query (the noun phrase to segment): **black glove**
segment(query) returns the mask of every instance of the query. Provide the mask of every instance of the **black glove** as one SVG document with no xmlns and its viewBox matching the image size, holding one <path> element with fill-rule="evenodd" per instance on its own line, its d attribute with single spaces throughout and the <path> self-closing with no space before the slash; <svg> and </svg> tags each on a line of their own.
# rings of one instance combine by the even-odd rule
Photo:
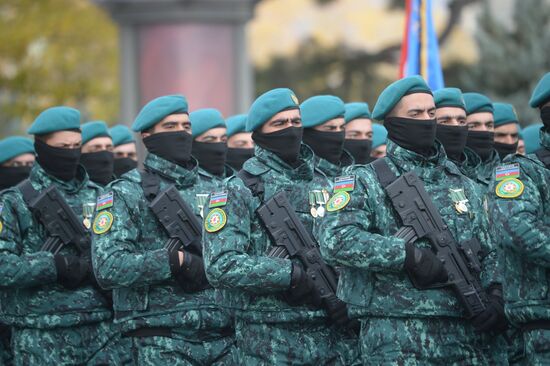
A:
<svg viewBox="0 0 550 366">
<path fill-rule="evenodd" d="M 349 325 L 350 321 L 348 317 L 346 304 L 340 300 L 335 296 L 327 298 L 325 301 L 326 305 L 326 310 L 329 317 L 334 324 L 344 327 Z"/>
<path fill-rule="evenodd" d="M 179 255 L 177 249 L 170 254 L 170 265 L 173 277 L 184 290 L 186 292 L 191 293 L 200 291 L 210 287 L 206 276 L 203 259 L 201 257 L 187 251 L 183 251 L 183 263 L 179 265 Z"/>
<path fill-rule="evenodd" d="M 508 322 L 504 310 L 504 302 L 502 294 L 502 286 L 496 284 L 489 287 L 487 291 L 489 301 L 485 310 L 481 313 L 472 318 L 471 323 L 478 332 L 504 332 L 508 327 Z"/>
<path fill-rule="evenodd" d="M 284 292 L 283 296 L 289 304 L 294 306 L 304 304 L 312 301 L 313 283 L 309 278 L 306 272 L 297 264 L 293 263 L 292 266 L 291 281 L 289 289 Z"/>
<path fill-rule="evenodd" d="M 433 284 L 447 281 L 448 276 L 442 263 L 436 256 L 430 248 L 418 248 L 409 242 L 406 246 L 406 251 L 405 268 L 414 279 L 417 284 L 422 287 L 426 287 Z"/>
<path fill-rule="evenodd" d="M 84 260 L 77 256 L 56 254 L 54 256 L 54 260 L 57 273 L 57 282 L 67 289 L 74 289 L 78 287 L 86 280 L 89 274 L 90 264 L 88 261 Z"/>
</svg>

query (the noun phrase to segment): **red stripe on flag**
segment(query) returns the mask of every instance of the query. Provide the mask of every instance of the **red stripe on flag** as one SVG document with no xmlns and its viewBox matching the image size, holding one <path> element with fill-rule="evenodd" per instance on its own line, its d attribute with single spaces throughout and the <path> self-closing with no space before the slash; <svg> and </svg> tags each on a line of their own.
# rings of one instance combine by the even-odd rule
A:
<svg viewBox="0 0 550 366">
<path fill-rule="evenodd" d="M 405 29 L 402 43 L 401 52 L 399 71 L 399 78 L 403 78 L 405 72 L 406 62 L 408 55 L 408 39 L 410 23 L 411 11 L 411 0 L 406 0 L 406 7 L 405 11 L 406 21 Z"/>
</svg>

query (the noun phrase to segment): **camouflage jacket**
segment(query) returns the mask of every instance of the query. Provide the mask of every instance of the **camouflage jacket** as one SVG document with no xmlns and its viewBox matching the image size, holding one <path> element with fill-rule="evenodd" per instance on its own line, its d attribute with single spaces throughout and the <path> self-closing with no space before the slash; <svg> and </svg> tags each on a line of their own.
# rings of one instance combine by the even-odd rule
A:
<svg viewBox="0 0 550 366">
<path fill-rule="evenodd" d="M 548 130 L 543 127 L 541 127 L 540 133 L 540 137 L 541 147 L 550 150 L 550 130 Z M 540 161 L 538 157 L 534 154 L 531 155 L 534 156 L 535 159 Z"/>
<path fill-rule="evenodd" d="M 457 162 L 453 161 L 464 175 L 471 179 L 477 183 L 481 184 L 482 182 L 478 180 L 477 172 L 480 168 L 482 162 L 480 157 L 472 149 L 465 147 L 463 154 L 464 161 Z"/>
<path fill-rule="evenodd" d="M 208 232 L 206 228 L 210 214 L 205 217 L 205 226 L 203 243 L 205 263 L 209 280 L 214 286 L 224 289 L 228 302 L 236 311 L 236 316 L 255 322 L 274 322 L 315 321 L 324 320 L 326 315 L 324 310 L 317 310 L 305 306 L 293 307 L 282 301 L 280 294 L 289 288 L 291 276 L 291 260 L 266 256 L 273 245 L 254 211 L 278 191 L 286 191 L 289 199 L 302 222 L 310 232 L 317 230 L 318 221 L 310 215 L 309 192 L 313 190 L 329 189 L 330 184 L 325 176 L 314 168 L 314 155 L 309 147 L 302 145 L 301 154 L 301 165 L 293 169 L 271 152 L 256 146 L 254 157 L 245 162 L 243 169 L 252 175 L 260 177 L 264 192 L 260 197 L 254 196 L 239 177 L 234 177 L 228 180 L 228 189 L 227 204 L 220 209 L 225 212 L 226 224 L 214 232 Z"/>
<path fill-rule="evenodd" d="M 340 176 L 342 172 L 345 167 L 350 166 L 354 164 L 354 160 L 350 153 L 343 149 L 342 155 L 340 159 L 340 163 L 337 165 L 332 163 L 325 159 L 315 156 L 315 166 L 329 178 L 334 178 Z"/>
<path fill-rule="evenodd" d="M 462 171 L 471 179 L 477 182 L 487 189 L 488 189 L 496 167 L 500 164 L 501 160 L 496 150 L 494 150 L 488 160 L 484 162 L 479 159 L 472 158 L 467 160 L 462 166 Z M 478 155 L 471 151 L 470 155 Z"/>
<path fill-rule="evenodd" d="M 56 283 L 57 273 L 52 253 L 41 251 L 42 246 L 48 237 L 44 227 L 37 222 L 27 207 L 18 188 L 14 187 L 4 191 L 0 199 L 0 276 L 0 281 L 3 289 L 0 295 L 2 314 L 9 324 L 21 327 L 46 328 L 65 327 L 102 321 L 110 318 L 112 314 L 107 301 L 94 286 L 85 285 L 75 290 L 69 290 Z M 54 185 L 81 221 L 83 221 L 83 204 L 94 204 L 100 188 L 90 181 L 83 167 L 78 169 L 78 178 L 69 182 L 60 181 L 46 173 L 39 165 L 35 163 L 29 178 L 33 187 L 39 191 Z M 61 250 L 61 254 L 79 255 L 76 248 L 69 245 Z"/>
<path fill-rule="evenodd" d="M 104 234 L 105 228 L 96 231 L 94 221 L 93 262 L 98 282 L 106 289 L 113 289 L 113 298 L 115 314 L 115 322 L 121 323 L 124 331 L 144 327 L 178 327 L 196 330 L 213 330 L 229 327 L 231 322 L 228 313 L 218 306 L 217 290 L 209 289 L 195 293 L 186 293 L 173 279 L 170 269 L 168 252 L 164 247 L 168 237 L 165 231 L 149 208 L 149 203 L 144 196 L 140 174 L 136 169 L 106 187 L 106 193 L 113 192 L 112 206 L 98 211 L 97 221 L 103 213 L 112 214 L 112 225 Z M 160 191 L 174 184 L 184 200 L 195 212 L 200 222 L 200 195 L 205 193 L 198 177 L 198 167 L 195 160 L 193 170 L 189 170 L 149 153 L 144 163 L 144 168 L 160 176 Z"/>
<path fill-rule="evenodd" d="M 337 295 L 350 305 L 350 315 L 355 317 L 376 316 L 414 317 L 435 316 L 462 317 L 464 311 L 450 288 L 423 290 L 415 289 L 404 269 L 405 245 L 403 240 L 393 236 L 400 227 L 400 222 L 371 165 L 357 165 L 345 170 L 346 174 L 355 175 L 355 187 L 350 193 L 351 198 L 346 206 L 328 213 L 321 224 L 321 230 L 317 232 L 321 246 L 321 253 L 328 263 L 340 266 L 341 275 Z M 385 160 L 396 175 L 413 170 L 422 180 L 428 193 L 454 236 L 459 243 L 477 236 L 486 255 L 481 259 L 483 269 L 481 281 L 484 286 L 500 281 L 497 270 L 497 257 L 493 247 L 492 240 L 488 233 L 487 216 L 482 209 L 482 201 L 474 182 L 461 174 L 457 167 L 446 158 L 442 146 L 438 143 L 438 151 L 434 156 L 427 158 L 402 148 L 388 140 L 388 155 Z M 462 190 L 468 210 L 461 214 L 455 209 L 456 199 L 452 198 L 451 189 Z M 427 240 L 419 240 L 415 245 L 429 247 Z"/>
<path fill-rule="evenodd" d="M 534 157 L 517 154 L 506 157 L 503 164 L 519 164 L 518 178 L 496 180 L 496 174 L 491 185 L 491 207 L 495 223 L 495 231 L 500 233 L 500 245 L 502 249 L 503 262 L 504 292 L 506 303 L 506 314 L 512 323 L 519 324 L 541 319 L 550 320 L 550 170 L 545 168 L 540 161 Z M 507 195 L 516 197 L 506 198 Z"/>
</svg>

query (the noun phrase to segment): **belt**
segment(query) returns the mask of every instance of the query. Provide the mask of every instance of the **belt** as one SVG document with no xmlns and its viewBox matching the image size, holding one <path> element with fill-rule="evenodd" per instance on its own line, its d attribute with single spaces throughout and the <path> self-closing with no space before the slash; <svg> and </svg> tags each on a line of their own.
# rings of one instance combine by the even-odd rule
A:
<svg viewBox="0 0 550 366">
<path fill-rule="evenodd" d="M 153 327 L 149 328 L 141 328 L 124 333 L 123 332 L 123 337 L 153 337 L 158 336 L 167 337 L 171 337 L 172 333 L 171 328 L 159 327 Z"/>
<path fill-rule="evenodd" d="M 546 330 L 550 330 L 550 320 L 536 320 L 538 321 L 534 321 L 522 324 L 521 327 L 522 331 L 528 331 L 542 329 Z"/>
</svg>

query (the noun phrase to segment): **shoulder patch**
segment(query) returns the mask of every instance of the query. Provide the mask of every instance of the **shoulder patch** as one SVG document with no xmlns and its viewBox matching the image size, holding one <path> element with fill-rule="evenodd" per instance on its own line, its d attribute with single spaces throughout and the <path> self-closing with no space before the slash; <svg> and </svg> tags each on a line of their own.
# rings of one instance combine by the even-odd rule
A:
<svg viewBox="0 0 550 366">
<path fill-rule="evenodd" d="M 96 234 L 100 235 L 105 233 L 108 232 L 111 228 L 113 224 L 114 220 L 113 214 L 107 211 L 101 211 L 103 212 L 99 212 L 94 220 L 92 227 L 93 232 Z"/>
<path fill-rule="evenodd" d="M 351 198 L 349 193 L 346 191 L 338 191 L 331 197 L 327 204 L 327 211 L 329 212 L 333 212 L 338 211 L 346 207 L 350 201 Z"/>
<path fill-rule="evenodd" d="M 519 163 L 515 163 L 511 164 L 501 165 L 496 167 L 495 176 L 496 181 L 500 181 L 504 179 L 511 178 L 519 178 L 520 174 L 520 167 Z"/>
<path fill-rule="evenodd" d="M 209 212 L 205 219 L 204 224 L 205 230 L 210 233 L 216 232 L 222 229 L 226 225 L 227 221 L 227 216 L 224 210 L 220 208 L 216 208 Z"/>
<path fill-rule="evenodd" d="M 335 177 L 333 192 L 347 191 L 353 191 L 355 187 L 355 175 L 350 175 L 346 176 Z"/>
<path fill-rule="evenodd" d="M 209 208 L 222 207 L 226 205 L 227 203 L 228 192 L 226 191 L 223 191 L 219 192 L 213 192 L 211 195 L 209 204 Z"/>
<path fill-rule="evenodd" d="M 108 193 L 98 196 L 97 201 L 96 210 L 98 211 L 106 209 L 112 207 L 114 203 L 114 196 L 113 191 L 108 192 Z"/>
<path fill-rule="evenodd" d="M 524 185 L 519 179 L 513 178 L 506 178 L 497 184 L 495 191 L 496 195 L 501 198 L 517 198 L 523 193 L 524 189 Z"/>
</svg>

